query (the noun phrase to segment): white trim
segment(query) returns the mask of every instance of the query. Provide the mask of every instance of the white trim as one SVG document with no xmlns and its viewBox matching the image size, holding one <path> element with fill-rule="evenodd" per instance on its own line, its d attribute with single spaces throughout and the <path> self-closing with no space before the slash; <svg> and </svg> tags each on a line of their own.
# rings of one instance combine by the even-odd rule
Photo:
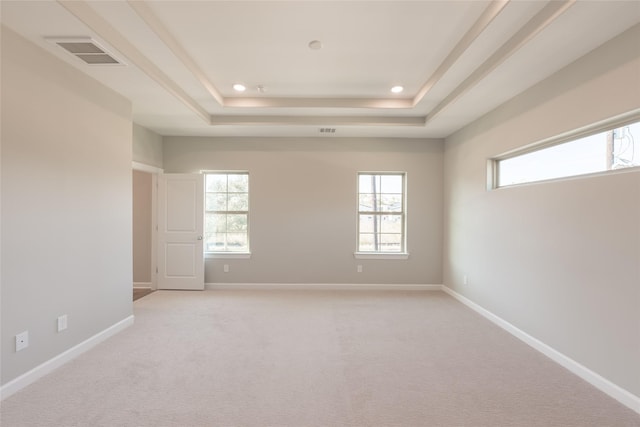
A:
<svg viewBox="0 0 640 427">
<path fill-rule="evenodd" d="M 7 383 L 0 388 L 0 400 L 3 400 L 29 385 L 87 351 L 114 335 L 128 327 L 134 323 L 134 315 L 129 316 L 77 345 L 50 359 L 32 369 Z"/>
<path fill-rule="evenodd" d="M 158 176 L 164 172 L 161 170 L 162 172 L 152 174 L 151 177 L 152 182 L 151 195 L 151 267 L 150 275 L 151 279 L 151 289 L 156 291 L 157 287 L 158 270 L 157 259 L 157 253 L 158 223 Z"/>
<path fill-rule="evenodd" d="M 530 335 L 503 319 L 494 314 L 448 287 L 443 285 L 442 290 L 495 324 L 565 368 L 624 405 L 640 414 L 640 398 L 610 381 L 593 371 L 534 337 Z"/>
<path fill-rule="evenodd" d="M 373 116 L 302 116 L 280 115 L 257 116 L 255 115 L 221 115 L 217 116 L 212 116 L 211 121 L 212 126 L 233 125 L 293 125 L 325 126 L 329 123 L 333 126 L 381 126 L 421 127 L 424 126 L 425 117 Z M 260 98 L 257 102 L 261 103 L 265 101 L 269 103 L 280 102 L 283 98 L 272 98 L 268 100 L 264 98 Z M 249 98 L 237 98 L 239 102 L 245 103 Z M 286 102 L 289 104 L 296 103 L 295 99 L 291 98 L 291 102 Z"/>
<path fill-rule="evenodd" d="M 192 74 L 198 79 L 200 83 L 218 103 L 219 105 L 224 106 L 224 99 L 207 76 L 192 58 L 188 54 L 182 46 L 165 27 L 162 22 L 153 12 L 150 6 L 144 2 L 128 1 L 129 7 L 133 8 L 136 12 L 163 42 Z"/>
<path fill-rule="evenodd" d="M 132 161 L 132 169 L 134 170 L 155 174 L 160 174 L 164 172 L 164 170 L 155 166 L 149 165 L 142 163 L 134 161 Z"/>
<path fill-rule="evenodd" d="M 318 283 L 205 283 L 205 290 L 365 290 L 369 291 L 376 290 L 421 291 L 442 291 L 442 285 L 438 284 L 340 284 Z"/>
<path fill-rule="evenodd" d="M 59 4 L 78 19 L 123 56 L 133 65 L 137 67 L 155 81 L 170 94 L 174 96 L 203 120 L 206 124 L 210 124 L 211 120 L 210 114 L 197 102 L 178 84 L 167 75 L 161 68 L 148 58 L 130 42 L 130 40 L 119 32 L 90 5 L 86 2 L 59 2 Z"/>
<path fill-rule="evenodd" d="M 152 283 L 150 282 L 133 282 L 133 288 L 136 289 L 152 289 Z"/>
<path fill-rule="evenodd" d="M 251 259 L 251 253 L 240 252 L 236 253 L 232 252 L 225 253 L 215 252 L 205 252 L 205 258 L 208 259 Z"/>
<path fill-rule="evenodd" d="M 422 101 L 428 92 L 443 78 L 453 65 L 472 45 L 482 33 L 507 5 L 509 1 L 492 1 L 485 9 L 481 15 L 455 46 L 449 53 L 435 71 L 423 85 L 413 100 L 413 108 Z"/>
<path fill-rule="evenodd" d="M 496 50 L 461 83 L 447 94 L 426 116 L 425 124 L 429 123 L 445 109 L 452 105 L 462 96 L 476 86 L 513 55 L 520 51 L 524 46 L 574 4 L 576 0 L 563 0 L 565 1 L 550 2 L 545 5 L 539 12 L 520 28 L 517 32 Z"/>
<path fill-rule="evenodd" d="M 409 258 L 409 253 L 382 253 L 359 252 L 354 252 L 354 258 L 359 259 L 374 259 L 395 260 L 405 260 Z"/>
<path fill-rule="evenodd" d="M 630 166 L 618 169 L 605 170 L 601 171 L 577 174 L 553 178 L 535 180 L 513 184 L 508 184 L 500 186 L 497 186 L 498 173 L 495 170 L 498 167 L 494 165 L 494 170 L 491 174 L 494 178 L 494 184 L 487 190 L 494 191 L 502 191 L 514 188 L 558 182 L 594 178 L 625 173 L 635 173 L 640 172 L 640 166 Z"/>
</svg>

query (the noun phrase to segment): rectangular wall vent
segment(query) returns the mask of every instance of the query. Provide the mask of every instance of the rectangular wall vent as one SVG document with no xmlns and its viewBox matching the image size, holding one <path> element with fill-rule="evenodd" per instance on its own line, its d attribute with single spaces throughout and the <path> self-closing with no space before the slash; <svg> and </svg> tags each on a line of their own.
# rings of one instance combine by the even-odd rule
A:
<svg viewBox="0 0 640 427">
<path fill-rule="evenodd" d="M 77 37 L 73 38 L 46 38 L 46 40 L 57 45 L 77 58 L 89 65 L 123 65 L 123 63 L 92 39 L 87 37 Z"/>
<path fill-rule="evenodd" d="M 319 131 L 320 133 L 331 134 L 332 134 L 336 132 L 336 128 L 320 128 Z"/>
</svg>

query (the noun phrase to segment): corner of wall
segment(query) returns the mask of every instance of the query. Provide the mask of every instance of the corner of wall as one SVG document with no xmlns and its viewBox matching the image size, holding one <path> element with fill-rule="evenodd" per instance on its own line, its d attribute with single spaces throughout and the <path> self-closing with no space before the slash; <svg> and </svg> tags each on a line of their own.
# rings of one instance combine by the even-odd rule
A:
<svg viewBox="0 0 640 427">
<path fill-rule="evenodd" d="M 164 167 L 163 137 L 155 132 L 134 122 L 132 125 L 132 153 L 133 161 L 145 165 L 161 169 Z"/>
</svg>

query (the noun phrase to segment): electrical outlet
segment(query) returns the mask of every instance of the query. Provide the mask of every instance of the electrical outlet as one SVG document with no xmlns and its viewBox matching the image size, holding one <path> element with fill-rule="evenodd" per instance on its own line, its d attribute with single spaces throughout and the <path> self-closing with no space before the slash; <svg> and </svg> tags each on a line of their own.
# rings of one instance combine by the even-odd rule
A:
<svg viewBox="0 0 640 427">
<path fill-rule="evenodd" d="M 228 264 L 224 264 L 223 269 L 224 272 L 227 273 L 230 271 L 229 265 Z"/>
<path fill-rule="evenodd" d="M 23 331 L 25 332 L 20 333 L 15 336 L 16 352 L 23 350 L 23 349 L 28 347 L 29 343 L 28 331 Z"/>
<path fill-rule="evenodd" d="M 66 329 L 67 329 L 67 315 L 65 314 L 63 315 L 62 315 L 57 318 L 57 331 L 60 332 Z"/>
<path fill-rule="evenodd" d="M 358 273 L 362 273 L 363 269 L 362 265 L 357 265 L 357 271 Z"/>
</svg>

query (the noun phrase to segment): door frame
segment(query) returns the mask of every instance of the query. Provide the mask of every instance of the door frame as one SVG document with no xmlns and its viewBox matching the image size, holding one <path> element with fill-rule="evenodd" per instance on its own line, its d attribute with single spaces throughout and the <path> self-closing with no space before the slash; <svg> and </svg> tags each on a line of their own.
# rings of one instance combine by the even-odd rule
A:
<svg viewBox="0 0 640 427">
<path fill-rule="evenodd" d="M 157 265 L 157 243 L 158 223 L 157 219 L 158 175 L 164 173 L 164 169 L 138 162 L 132 160 L 132 170 L 150 173 L 152 182 L 151 185 L 151 267 L 151 290 L 157 290 L 157 274 L 158 270 Z"/>
</svg>

